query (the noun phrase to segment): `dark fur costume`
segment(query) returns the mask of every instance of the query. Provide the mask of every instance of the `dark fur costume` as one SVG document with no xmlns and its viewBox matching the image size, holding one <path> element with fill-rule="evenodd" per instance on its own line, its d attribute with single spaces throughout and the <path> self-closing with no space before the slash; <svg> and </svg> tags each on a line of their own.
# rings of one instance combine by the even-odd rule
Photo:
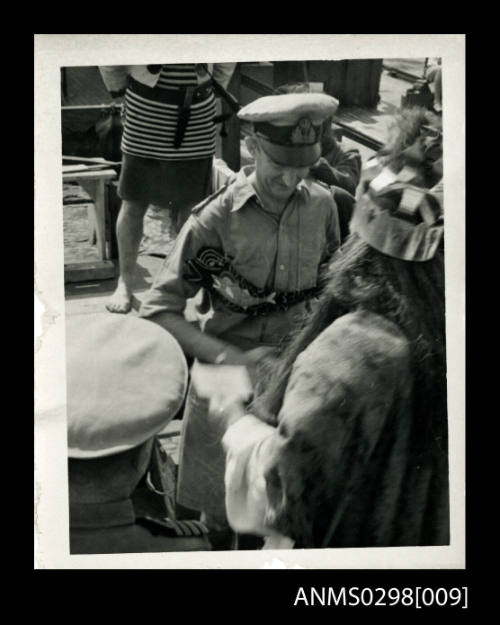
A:
<svg viewBox="0 0 500 625">
<path fill-rule="evenodd" d="M 254 401 L 253 413 L 278 424 L 277 435 L 266 473 L 267 494 L 269 502 L 267 522 L 296 541 L 296 547 L 351 547 L 449 545 L 448 447 L 447 442 L 444 271 L 442 251 L 427 262 L 408 262 L 382 255 L 353 234 L 332 260 L 326 279 L 326 285 L 316 310 L 285 350 L 278 367 L 266 378 Z M 407 114 L 402 128 L 413 134 L 427 119 L 418 111 Z M 401 157 L 401 152 L 415 140 L 399 136 L 388 151 L 387 161 Z"/>
<path fill-rule="evenodd" d="M 419 437 L 415 401 L 415 375 L 413 371 L 411 343 L 394 323 L 374 313 L 360 310 L 342 316 L 324 330 L 296 360 L 288 384 L 278 425 L 279 441 L 266 476 L 271 513 L 268 521 L 286 535 L 295 539 L 298 546 L 351 546 L 355 547 L 448 544 L 446 451 L 420 449 L 416 443 Z"/>
</svg>

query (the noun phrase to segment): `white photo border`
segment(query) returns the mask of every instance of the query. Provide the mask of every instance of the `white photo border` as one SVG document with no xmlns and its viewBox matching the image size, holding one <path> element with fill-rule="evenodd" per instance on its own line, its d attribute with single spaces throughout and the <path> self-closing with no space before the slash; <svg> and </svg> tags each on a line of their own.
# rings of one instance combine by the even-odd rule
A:
<svg viewBox="0 0 500 625">
<path fill-rule="evenodd" d="M 74 35 L 40 34 L 35 36 L 35 399 L 35 569 L 128 569 L 248 569 L 271 568 L 336 569 L 465 569 L 465 35 L 408 35 L 384 34 L 342 35 L 233 34 L 181 35 L 114 34 Z M 362 58 L 412 58 L 441 57 L 443 70 L 443 100 L 446 304 L 448 403 L 450 466 L 451 545 L 442 547 L 424 547 L 269 551 L 69 555 L 66 428 L 64 253 L 62 218 L 60 87 L 60 68 L 70 66 L 186 62 L 272 61 L 287 60 L 328 60 Z"/>
</svg>

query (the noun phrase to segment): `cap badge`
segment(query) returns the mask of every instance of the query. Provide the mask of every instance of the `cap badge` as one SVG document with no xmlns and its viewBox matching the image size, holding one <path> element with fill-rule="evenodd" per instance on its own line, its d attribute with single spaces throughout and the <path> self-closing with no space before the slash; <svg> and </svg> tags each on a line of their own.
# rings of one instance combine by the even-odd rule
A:
<svg viewBox="0 0 500 625">
<path fill-rule="evenodd" d="M 293 144 L 310 144 L 316 142 L 316 134 L 315 129 L 310 119 L 311 118 L 304 117 L 299 120 L 291 135 L 291 140 Z"/>
</svg>

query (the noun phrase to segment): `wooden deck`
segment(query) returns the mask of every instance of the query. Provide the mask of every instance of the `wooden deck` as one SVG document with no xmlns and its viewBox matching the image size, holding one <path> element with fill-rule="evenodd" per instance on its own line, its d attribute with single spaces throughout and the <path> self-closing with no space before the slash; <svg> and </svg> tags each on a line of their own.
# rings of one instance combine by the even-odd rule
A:
<svg viewBox="0 0 500 625">
<path fill-rule="evenodd" d="M 406 80 L 392 75 L 388 70 L 383 70 L 381 77 L 379 93 L 380 100 L 376 108 L 370 109 L 354 106 L 339 108 L 334 121 L 341 126 L 345 137 L 371 150 L 377 150 L 386 142 L 391 122 L 401 106 L 401 98 L 412 84 Z"/>
<path fill-rule="evenodd" d="M 410 80 L 404 72 L 396 73 L 392 70 L 402 64 L 395 63 L 383 69 L 380 78 L 379 91 L 380 99 L 375 107 L 343 106 L 342 101 L 334 119 L 335 123 L 342 128 L 343 136 L 349 143 L 349 147 L 357 147 L 366 154 L 370 154 L 379 149 L 386 141 L 391 119 L 400 107 L 402 97 L 415 79 L 423 66 L 425 59 L 417 59 L 415 63 L 408 62 L 408 66 L 416 75 Z M 244 73 L 241 79 L 240 93 L 241 103 L 244 104 L 258 96 L 273 94 L 274 90 L 272 84 L 273 78 L 271 64 L 262 64 L 252 68 L 252 74 Z"/>
<path fill-rule="evenodd" d="M 110 279 L 93 279 L 72 283 L 66 283 L 65 288 L 65 294 L 66 316 L 105 312 L 105 303 L 117 286 L 117 277 Z M 134 300 L 131 314 L 137 314 L 141 301 L 141 295 L 150 288 L 155 274 L 161 266 L 163 259 L 141 254 L 138 258 L 138 269 L 133 287 L 134 291 Z"/>
</svg>

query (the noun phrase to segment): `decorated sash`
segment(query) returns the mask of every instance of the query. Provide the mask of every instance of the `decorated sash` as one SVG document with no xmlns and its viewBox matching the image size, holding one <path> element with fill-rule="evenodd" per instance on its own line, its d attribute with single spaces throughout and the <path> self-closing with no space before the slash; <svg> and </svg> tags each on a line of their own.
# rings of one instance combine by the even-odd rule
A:
<svg viewBox="0 0 500 625">
<path fill-rule="evenodd" d="M 318 286 L 309 289 L 285 292 L 279 292 L 257 287 L 240 275 L 231 264 L 231 258 L 224 255 L 221 251 L 211 248 L 202 248 L 196 257 L 185 262 L 188 268 L 184 277 L 187 281 L 204 287 L 230 311 L 245 314 L 251 316 L 263 316 L 278 310 L 285 311 L 295 304 L 317 296 L 320 290 Z"/>
</svg>

